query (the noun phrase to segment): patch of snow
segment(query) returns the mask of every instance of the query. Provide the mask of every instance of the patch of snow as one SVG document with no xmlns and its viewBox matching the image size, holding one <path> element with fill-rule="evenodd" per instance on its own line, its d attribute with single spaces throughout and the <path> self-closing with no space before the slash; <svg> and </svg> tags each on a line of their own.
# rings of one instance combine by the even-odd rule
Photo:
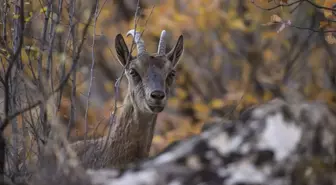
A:
<svg viewBox="0 0 336 185">
<path fill-rule="evenodd" d="M 256 168 L 251 161 L 247 160 L 245 160 L 238 163 L 234 163 L 227 168 L 226 170 L 223 169 L 217 173 L 222 176 L 229 175 L 229 177 L 226 182 L 228 185 L 241 183 L 248 182 L 250 183 L 248 184 L 263 184 L 267 178 L 267 174 L 261 169 Z"/>
<path fill-rule="evenodd" d="M 300 127 L 296 126 L 294 122 L 287 122 L 283 119 L 283 115 L 280 113 L 278 113 L 273 116 L 266 117 L 266 127 L 262 133 L 261 132 L 261 137 L 258 146 L 261 149 L 266 149 L 268 148 L 273 149 L 277 161 L 281 160 L 288 156 L 296 147 L 299 142 L 302 135 L 302 131 Z"/>
<path fill-rule="evenodd" d="M 243 139 L 244 138 L 236 136 L 232 138 L 231 138 L 224 132 L 221 133 L 217 135 L 217 136 L 210 139 L 209 144 L 211 147 L 215 148 L 223 155 L 224 155 L 232 151 L 237 149 L 240 144 L 242 143 Z"/>
<path fill-rule="evenodd" d="M 175 180 L 171 181 L 168 185 L 182 185 L 182 183 L 181 182 L 177 180 Z"/>
<path fill-rule="evenodd" d="M 157 180 L 159 177 L 158 173 L 153 169 L 152 170 L 148 169 L 147 170 L 136 173 L 128 173 L 124 174 L 121 178 L 111 180 L 110 183 L 106 184 L 107 185 L 131 185 L 129 184 L 139 185 L 148 184 L 146 185 L 154 184 L 152 185 L 156 184 Z"/>
</svg>

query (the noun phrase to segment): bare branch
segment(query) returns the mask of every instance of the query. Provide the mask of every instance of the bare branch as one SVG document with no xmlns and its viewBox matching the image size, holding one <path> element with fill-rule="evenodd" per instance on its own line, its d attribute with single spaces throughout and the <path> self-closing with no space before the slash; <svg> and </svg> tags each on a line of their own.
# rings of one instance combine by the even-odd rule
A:
<svg viewBox="0 0 336 185">
<path fill-rule="evenodd" d="M 77 48 L 76 54 L 74 57 L 72 65 L 69 71 L 54 90 L 46 95 L 45 99 L 47 100 L 48 99 L 62 88 L 67 82 L 70 77 L 70 76 L 76 67 L 79 59 L 80 58 L 80 54 L 85 41 L 89 26 L 91 24 L 96 7 L 97 3 L 97 1 L 96 0 L 91 9 L 90 15 L 86 24 L 82 32 L 82 38 Z M 45 101 L 43 100 L 36 100 L 35 102 L 30 105 L 14 112 L 9 115 L 6 115 L 2 122 L 2 124 L 0 127 L 0 131 L 3 131 L 13 118 L 14 118 L 20 114 L 32 109 L 39 105 L 40 105 Z"/>
<path fill-rule="evenodd" d="M 20 0 L 20 8 L 19 12 L 20 12 L 19 18 L 20 16 L 19 23 L 21 25 L 17 25 L 22 29 L 17 31 L 19 31 L 19 38 L 18 45 L 13 55 L 10 56 L 10 62 L 8 67 L 6 70 L 4 80 L 4 97 L 5 117 L 8 117 L 10 109 L 9 110 L 10 105 L 10 101 L 9 103 L 10 97 L 10 88 L 9 90 L 11 72 L 14 65 L 17 61 L 16 61 L 21 51 L 23 43 L 23 39 L 24 23 L 24 4 L 23 0 Z M 2 123 L 5 124 L 5 123 L 6 122 Z"/>
<path fill-rule="evenodd" d="M 267 8 L 262 7 L 254 2 L 254 0 L 251 0 L 252 3 L 257 7 L 263 10 L 269 11 L 272 10 L 276 9 L 280 7 L 289 7 L 299 3 L 303 1 L 304 0 L 298 0 L 288 4 L 280 4 L 273 7 Z"/>
<path fill-rule="evenodd" d="M 310 0 L 305 0 L 303 1 L 307 2 L 315 7 L 319 9 L 329 10 L 333 12 L 336 12 L 336 8 L 331 8 L 323 6 L 321 6 L 315 3 Z"/>
<path fill-rule="evenodd" d="M 77 81 L 76 74 L 77 72 L 76 67 L 72 72 L 72 78 L 71 80 L 72 84 L 70 100 L 71 101 L 70 110 L 70 117 L 68 125 L 67 133 L 67 137 L 69 138 L 71 129 L 72 127 L 75 123 L 76 115 L 75 109 L 76 99 L 76 90 L 77 92 L 76 79 Z M 77 31 L 77 25 L 72 18 L 73 17 L 75 16 L 76 0 L 74 0 L 71 2 L 70 11 L 70 23 L 71 27 L 72 45 L 72 56 L 74 60 L 74 58 L 76 54 L 77 42 L 76 43 Z"/>
<path fill-rule="evenodd" d="M 86 108 L 84 117 L 85 121 L 85 126 L 84 141 L 84 145 L 86 145 L 88 130 L 88 113 L 90 104 L 90 100 L 92 83 L 94 77 L 93 76 L 95 64 L 95 52 L 94 47 L 95 49 L 96 24 L 99 14 L 99 12 L 103 9 L 103 5 L 100 11 L 99 10 L 99 4 L 98 4 L 95 11 L 93 25 L 92 41 L 91 52 L 91 59 L 92 61 L 90 69 L 90 78 L 89 85 L 88 89 L 87 96 Z"/>
</svg>

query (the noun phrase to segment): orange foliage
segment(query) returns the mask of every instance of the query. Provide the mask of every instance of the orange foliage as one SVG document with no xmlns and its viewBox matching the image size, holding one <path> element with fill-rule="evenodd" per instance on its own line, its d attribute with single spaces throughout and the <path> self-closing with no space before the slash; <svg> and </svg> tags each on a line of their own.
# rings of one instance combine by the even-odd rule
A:
<svg viewBox="0 0 336 185">
<path fill-rule="evenodd" d="M 155 154 L 172 142 L 199 133 L 204 124 L 215 117 L 226 118 L 236 118 L 239 113 L 249 107 L 269 100 L 277 96 L 277 88 L 281 89 L 284 85 L 286 75 L 291 74 L 291 81 L 309 99 L 316 99 L 334 104 L 336 95 L 332 88 L 324 84 L 325 64 L 331 63 L 324 48 L 320 46 L 315 46 L 309 52 L 307 47 L 303 58 L 299 58 L 300 62 L 294 64 L 288 68 L 288 62 L 293 59 L 296 52 L 300 52 L 296 42 L 303 43 L 303 39 L 296 41 L 290 37 L 294 34 L 298 37 L 306 31 L 302 30 L 298 33 L 294 32 L 295 28 L 280 29 L 276 26 L 290 19 L 294 25 L 296 18 L 290 16 L 290 10 L 285 6 L 271 12 L 262 10 L 255 6 L 266 7 L 271 7 L 275 4 L 269 0 L 241 1 L 204 0 L 173 0 L 157 1 L 143 0 L 142 16 L 137 26 L 138 30 L 145 30 L 143 35 L 148 50 L 152 52 L 156 51 L 158 36 L 164 28 L 169 34 L 167 41 L 170 47 L 180 34 L 185 34 L 185 53 L 179 66 L 176 82 L 176 87 L 165 111 L 159 115 L 151 153 Z M 101 11 L 96 23 L 94 53 L 96 58 L 90 107 L 88 111 L 88 120 L 86 121 L 84 115 L 89 86 L 92 44 L 94 28 L 90 27 L 89 33 L 77 73 L 76 118 L 71 135 L 75 139 L 84 135 L 85 126 L 88 122 L 89 136 L 101 136 L 106 134 L 108 122 L 115 100 L 115 80 L 122 70 L 113 53 L 113 39 L 119 33 L 125 35 L 128 30 L 134 27 L 134 20 L 126 17 L 126 10 L 113 1 L 106 1 L 105 6 L 100 5 Z M 54 52 L 53 75 L 57 76 L 62 65 L 68 70 L 72 63 L 72 43 L 68 42 L 66 50 Z M 37 1 L 33 0 L 26 17 L 26 22 L 32 22 L 33 31 L 40 34 L 45 8 L 40 6 Z M 71 81 L 65 89 L 58 114 L 64 124 L 68 124 L 71 106 Z M 35 58 L 42 52 L 38 48 L 39 43 L 31 38 L 26 38 L 25 46 L 30 48 L 30 53 L 22 52 L 22 60 L 24 64 L 29 65 L 29 58 Z M 83 29 L 88 13 L 89 1 L 81 1 L 81 8 L 78 12 L 78 30 Z M 64 4 L 63 21 L 57 28 L 57 33 L 65 38 L 69 30 L 69 19 Z M 316 29 L 335 29 L 335 23 L 322 19 Z M 123 79 L 120 88 L 117 106 L 121 106 L 122 99 L 126 90 L 127 84 Z M 332 0 L 314 1 L 318 4 L 332 7 L 336 2 Z M 325 17 L 335 18 L 331 11 L 323 10 Z M 330 43 L 336 42 L 334 36 L 329 34 L 325 36 Z M 32 71 L 26 69 L 25 73 L 29 79 L 33 77 Z M 297 17 L 310 15 L 308 10 L 299 13 Z M 135 6 L 130 3 L 125 3 L 129 10 L 135 10 Z M 47 53 L 42 53 L 45 69 Z M 59 78 L 54 77 L 55 85 L 59 82 Z M 280 0 L 284 5 L 290 2 L 286 0 Z M 132 39 L 126 39 L 129 46 Z M 34 68 L 38 65 L 33 63 Z"/>
</svg>

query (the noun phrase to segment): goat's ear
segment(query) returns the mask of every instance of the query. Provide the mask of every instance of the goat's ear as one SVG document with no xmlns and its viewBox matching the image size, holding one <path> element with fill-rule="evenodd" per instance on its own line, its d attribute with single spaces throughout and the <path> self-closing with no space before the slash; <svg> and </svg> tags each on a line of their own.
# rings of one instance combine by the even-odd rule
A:
<svg viewBox="0 0 336 185">
<path fill-rule="evenodd" d="M 129 50 L 124 40 L 124 39 L 121 34 L 118 34 L 115 39 L 115 47 L 117 54 L 118 59 L 122 66 L 125 66 L 127 63 L 129 59 L 129 54 L 130 56 Z"/>
<path fill-rule="evenodd" d="M 179 37 L 177 42 L 173 49 L 167 54 L 167 58 L 171 61 L 174 67 L 175 67 L 180 60 L 183 53 L 184 47 L 183 39 L 183 35 L 179 35 L 181 36 Z"/>
</svg>

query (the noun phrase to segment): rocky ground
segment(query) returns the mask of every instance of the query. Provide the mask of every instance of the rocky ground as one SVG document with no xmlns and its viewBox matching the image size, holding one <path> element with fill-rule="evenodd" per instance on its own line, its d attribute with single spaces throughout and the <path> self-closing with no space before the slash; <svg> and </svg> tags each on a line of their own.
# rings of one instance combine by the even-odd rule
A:
<svg viewBox="0 0 336 185">
<path fill-rule="evenodd" d="M 238 120 L 227 121 L 223 120 L 210 126 L 199 135 L 175 143 L 159 154 L 138 164 L 134 164 L 125 170 L 102 169 L 98 170 L 86 170 L 80 167 L 75 155 L 70 150 L 62 137 L 58 136 L 53 137 L 54 141 L 49 143 L 45 158 L 39 173 L 33 177 L 32 184 L 63 185 L 67 184 L 90 185 L 162 185 L 166 184 L 175 185 L 193 184 L 212 185 L 218 184 L 227 185 L 316 185 L 329 185 L 336 184 L 336 116 L 324 103 L 312 102 L 290 103 L 280 99 L 275 99 L 267 103 L 245 111 Z"/>
</svg>

